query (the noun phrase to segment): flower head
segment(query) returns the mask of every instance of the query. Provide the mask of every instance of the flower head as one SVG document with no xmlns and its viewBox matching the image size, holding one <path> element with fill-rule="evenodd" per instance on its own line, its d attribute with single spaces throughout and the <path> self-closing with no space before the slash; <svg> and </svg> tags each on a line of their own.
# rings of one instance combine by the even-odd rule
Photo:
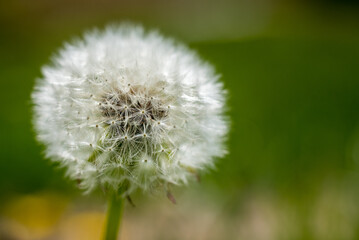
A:
<svg viewBox="0 0 359 240">
<path fill-rule="evenodd" d="M 53 59 L 52 64 L 43 68 L 43 78 L 38 80 L 32 97 L 34 104 L 34 122 L 39 141 L 45 144 L 47 157 L 59 162 L 67 168 L 68 175 L 72 178 L 80 181 L 80 186 L 89 191 L 99 186 L 114 190 L 126 184 L 128 192 L 138 188 L 149 190 L 159 186 L 165 187 L 169 183 L 177 184 L 185 183 L 193 173 L 213 165 L 213 158 L 223 156 L 225 151 L 222 143 L 227 132 L 227 124 L 223 115 L 225 99 L 225 92 L 212 67 L 199 59 L 197 55 L 182 45 L 161 36 L 156 32 L 145 32 L 140 26 L 122 25 L 109 27 L 102 31 L 95 31 L 85 34 L 84 38 L 65 45 Z"/>
</svg>

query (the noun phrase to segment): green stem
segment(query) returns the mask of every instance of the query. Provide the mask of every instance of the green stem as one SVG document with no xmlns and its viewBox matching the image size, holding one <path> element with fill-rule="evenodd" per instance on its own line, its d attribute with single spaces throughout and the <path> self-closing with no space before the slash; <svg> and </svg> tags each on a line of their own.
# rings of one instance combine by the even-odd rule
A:
<svg viewBox="0 0 359 240">
<path fill-rule="evenodd" d="M 124 199 L 120 194 L 116 193 L 114 193 L 110 198 L 108 203 L 107 218 L 104 240 L 117 240 L 117 236 L 118 234 L 124 207 Z"/>
</svg>

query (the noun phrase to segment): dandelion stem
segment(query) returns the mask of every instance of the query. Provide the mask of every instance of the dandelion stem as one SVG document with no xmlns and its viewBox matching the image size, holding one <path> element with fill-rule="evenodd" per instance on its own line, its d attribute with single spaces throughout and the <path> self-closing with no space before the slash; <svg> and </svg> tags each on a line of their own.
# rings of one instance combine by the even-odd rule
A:
<svg viewBox="0 0 359 240">
<path fill-rule="evenodd" d="M 124 207 L 124 198 L 120 195 L 122 194 L 115 193 L 110 196 L 108 204 L 107 217 L 105 229 L 105 233 L 104 240 L 115 240 L 119 239 L 117 237 L 121 223 Z"/>
</svg>

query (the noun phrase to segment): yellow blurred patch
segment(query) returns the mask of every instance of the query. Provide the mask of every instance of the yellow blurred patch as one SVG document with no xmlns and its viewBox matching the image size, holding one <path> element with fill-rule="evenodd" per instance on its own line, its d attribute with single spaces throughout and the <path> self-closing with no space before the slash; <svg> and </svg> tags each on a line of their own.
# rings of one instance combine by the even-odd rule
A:
<svg viewBox="0 0 359 240">
<path fill-rule="evenodd" d="M 105 217 L 104 213 L 100 212 L 83 212 L 69 217 L 64 221 L 63 221 L 61 226 L 59 227 L 59 231 L 57 235 L 58 239 L 65 240 L 83 239 L 90 240 L 97 240 L 102 239 L 103 227 Z"/>
<path fill-rule="evenodd" d="M 48 193 L 22 196 L 14 198 L 4 205 L 3 214 L 6 220 L 6 223 L 9 233 L 19 239 L 40 239 L 50 235 L 58 223 L 68 204 L 68 199 L 60 195 Z"/>
</svg>

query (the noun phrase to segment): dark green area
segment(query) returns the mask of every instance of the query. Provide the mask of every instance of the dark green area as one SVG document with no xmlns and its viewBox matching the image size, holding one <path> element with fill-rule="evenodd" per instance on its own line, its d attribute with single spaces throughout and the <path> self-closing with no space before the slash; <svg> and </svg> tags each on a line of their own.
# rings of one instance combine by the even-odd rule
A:
<svg viewBox="0 0 359 240">
<path fill-rule="evenodd" d="M 353 158 L 353 142 L 358 141 L 359 105 L 359 70 L 358 66 L 359 54 L 359 44 L 300 40 L 271 39 L 267 38 L 240 42 L 198 45 L 199 52 L 217 66 L 218 72 L 222 73 L 224 81 L 229 92 L 229 112 L 232 123 L 229 145 L 230 156 L 219 162 L 218 172 L 221 176 L 215 181 L 225 188 L 239 188 L 255 184 L 263 184 L 267 187 L 304 193 L 310 188 L 332 178 L 336 179 L 355 172 L 357 165 Z"/>
</svg>

